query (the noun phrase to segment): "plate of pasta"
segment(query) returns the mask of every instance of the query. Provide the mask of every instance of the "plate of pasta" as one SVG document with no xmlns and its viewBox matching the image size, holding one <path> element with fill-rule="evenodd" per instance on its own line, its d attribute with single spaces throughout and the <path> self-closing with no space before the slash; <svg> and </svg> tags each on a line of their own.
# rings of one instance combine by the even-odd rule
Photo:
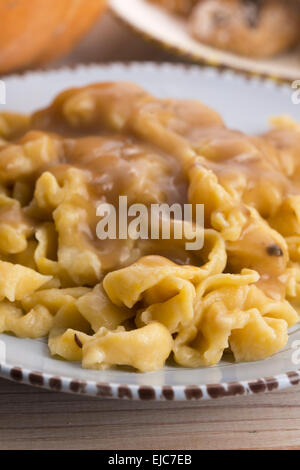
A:
<svg viewBox="0 0 300 470">
<path fill-rule="evenodd" d="M 300 108 L 298 91 L 286 84 L 256 78 L 248 79 L 229 71 L 167 64 L 133 63 L 83 66 L 9 76 L 1 82 L 0 131 L 0 375 L 21 382 L 57 390 L 112 398 L 173 400 L 204 399 L 261 392 L 290 386 L 299 382 L 300 340 L 299 318 L 300 284 Z M 152 207 L 171 208 L 168 233 L 163 232 L 166 211 L 153 218 Z M 190 217 L 181 219 L 174 210 L 190 207 Z M 202 218 L 197 218 L 198 208 L 202 208 Z M 147 231 L 140 228 L 147 221 Z"/>
<path fill-rule="evenodd" d="M 300 74 L 300 0 L 145 0 L 110 0 L 109 4 L 113 13 L 128 26 L 146 39 L 154 41 L 157 45 L 195 62 L 216 66 L 226 67 L 243 72 L 280 78 L 285 80 L 298 79 Z"/>
</svg>

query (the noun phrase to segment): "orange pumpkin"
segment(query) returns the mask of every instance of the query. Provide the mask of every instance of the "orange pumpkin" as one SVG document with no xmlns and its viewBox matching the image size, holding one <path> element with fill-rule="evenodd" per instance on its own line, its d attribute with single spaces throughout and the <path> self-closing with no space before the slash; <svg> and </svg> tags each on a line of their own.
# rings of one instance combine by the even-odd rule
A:
<svg viewBox="0 0 300 470">
<path fill-rule="evenodd" d="M 106 0 L 0 0 L 0 73 L 5 73 L 12 70 L 45 63 L 69 50 L 76 41 L 88 30 L 105 6 Z"/>
</svg>

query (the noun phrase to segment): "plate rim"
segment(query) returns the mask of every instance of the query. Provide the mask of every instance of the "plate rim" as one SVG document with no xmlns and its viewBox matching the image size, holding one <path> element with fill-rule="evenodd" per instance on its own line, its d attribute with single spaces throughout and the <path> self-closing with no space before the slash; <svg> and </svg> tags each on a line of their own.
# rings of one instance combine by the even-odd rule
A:
<svg viewBox="0 0 300 470">
<path fill-rule="evenodd" d="M 0 377 L 22 384 L 29 385 L 58 392 L 62 392 L 81 395 L 91 396 L 103 399 L 126 399 L 134 401 L 205 401 L 218 399 L 227 397 L 246 396 L 271 392 L 277 390 L 283 390 L 300 384 L 300 369 L 272 376 L 249 380 L 226 382 L 211 384 L 169 385 L 148 385 L 126 384 L 115 382 L 106 382 L 77 379 L 64 375 L 55 375 L 38 370 L 26 368 L 19 366 L 6 363 L 0 363 Z"/>
<path fill-rule="evenodd" d="M 146 31 L 131 21 L 120 12 L 114 4 L 114 0 L 108 0 L 108 7 L 109 11 L 117 21 L 132 31 L 137 36 L 143 38 L 146 42 L 151 43 L 166 51 L 174 54 L 180 57 L 184 60 L 192 61 L 195 64 L 214 67 L 226 70 L 230 70 L 236 73 L 249 77 L 258 77 L 267 78 L 277 82 L 289 83 L 298 78 L 287 74 L 277 74 L 265 72 L 257 70 L 249 70 L 245 68 L 232 65 L 212 57 L 208 58 L 189 51 L 179 46 L 165 40 L 159 38 L 149 32 Z M 221 49 L 215 48 L 216 51 L 223 52 Z M 300 69 L 299 71 L 299 77 L 300 75 Z"/>
<path fill-rule="evenodd" d="M 289 371 L 271 376 L 261 377 L 256 379 L 208 384 L 168 385 L 125 384 L 116 382 L 108 382 L 78 379 L 67 375 L 55 375 L 39 370 L 27 368 L 6 362 L 0 362 L 0 377 L 11 380 L 15 382 L 55 391 L 98 397 L 102 399 L 121 399 L 151 401 L 181 401 L 192 400 L 203 401 L 226 397 L 254 395 L 254 394 L 270 392 L 274 390 L 282 390 L 300 384 L 300 369 Z M 137 67 L 153 67 L 157 69 L 168 67 L 192 72 L 197 69 L 200 73 L 206 70 L 213 71 L 219 75 L 227 74 L 227 69 L 218 68 L 213 66 L 163 62 L 159 63 L 146 61 L 130 61 L 126 62 L 110 62 L 102 64 L 92 62 L 88 64 L 80 63 L 73 66 L 60 66 L 49 69 L 43 68 L 3 76 L 4 80 L 24 79 L 41 74 L 51 74 L 62 71 L 73 72 L 81 68 L 88 69 L 92 67 L 109 68 L 114 66 L 126 69 Z M 229 71 L 233 76 L 242 77 L 246 82 L 259 80 L 265 84 L 269 82 L 282 91 L 286 88 L 286 82 L 271 79 L 273 77 L 242 74 L 232 69 Z"/>
</svg>

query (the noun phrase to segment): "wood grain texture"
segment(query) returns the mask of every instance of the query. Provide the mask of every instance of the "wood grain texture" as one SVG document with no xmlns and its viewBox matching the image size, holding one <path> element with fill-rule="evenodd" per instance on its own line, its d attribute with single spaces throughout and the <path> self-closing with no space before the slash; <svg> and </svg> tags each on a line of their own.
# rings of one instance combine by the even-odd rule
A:
<svg viewBox="0 0 300 470">
<path fill-rule="evenodd" d="M 294 387 L 286 391 L 246 397 L 228 398 L 207 402 L 189 402 L 175 403 L 115 401 L 56 393 L 22 385 L 0 379 L 0 449 L 109 449 L 113 450 L 134 449 L 214 449 L 300 449 L 300 387 Z M 150 44 L 145 43 L 124 27 L 120 26 L 110 15 L 106 15 L 95 27 L 84 41 L 68 57 L 53 65 L 70 65 L 80 62 L 124 60 L 136 60 L 173 61 L 178 59 Z"/>
<path fill-rule="evenodd" d="M 0 379 L 0 449 L 109 449 L 113 450 L 136 449 L 214 449 L 300 449 L 300 389 L 296 387 L 285 391 L 246 397 L 218 399 L 207 402 L 186 402 L 178 403 L 115 401 L 52 392 L 26 386 Z"/>
</svg>

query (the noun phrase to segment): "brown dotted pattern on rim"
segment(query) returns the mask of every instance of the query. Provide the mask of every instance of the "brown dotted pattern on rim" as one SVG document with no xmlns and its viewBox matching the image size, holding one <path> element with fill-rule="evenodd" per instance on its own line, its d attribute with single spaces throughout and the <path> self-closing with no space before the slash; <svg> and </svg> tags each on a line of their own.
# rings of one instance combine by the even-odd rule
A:
<svg viewBox="0 0 300 470">
<path fill-rule="evenodd" d="M 293 371 L 295 372 L 289 372 L 288 371 L 287 376 L 289 380 L 291 385 L 298 385 L 300 382 L 300 376 L 298 371 Z"/>
<path fill-rule="evenodd" d="M 278 377 L 268 377 L 244 383 L 238 382 L 230 382 L 227 384 L 211 384 L 200 387 L 195 385 L 184 387 L 184 393 L 187 400 L 198 400 L 206 398 L 204 391 L 206 391 L 209 398 L 215 399 L 230 396 L 243 395 L 251 393 L 255 394 L 278 389 L 280 384 L 280 379 L 288 378 L 291 386 L 300 385 L 300 370 L 298 371 L 291 371 Z M 102 398 L 107 398 L 134 399 L 133 393 L 128 385 L 119 385 L 114 393 L 112 386 L 107 383 L 97 383 L 97 392 L 90 395 L 96 395 Z M 155 388 L 150 386 L 140 386 L 138 389 L 138 398 L 141 400 L 155 400 L 157 397 L 165 400 L 176 400 L 176 387 L 168 386 L 162 386 L 160 394 L 156 397 Z M 20 367 L 3 368 L 3 364 L 0 364 L 0 370 L 6 373 L 2 374 L 18 382 L 26 382 L 23 371 Z M 47 387 L 46 379 L 41 372 L 28 372 L 28 380 L 30 384 L 40 387 Z M 87 383 L 84 381 L 74 380 L 69 383 L 69 390 L 73 393 L 88 393 L 87 388 Z M 67 391 L 63 384 L 62 377 L 53 376 L 49 378 L 48 387 L 53 390 L 60 391 Z"/>
<path fill-rule="evenodd" d="M 243 384 L 239 382 L 229 382 L 226 389 L 224 385 L 219 384 L 213 385 L 207 385 L 207 392 L 210 397 L 214 399 L 229 396 L 243 395 L 247 393 L 247 391 Z"/>
<path fill-rule="evenodd" d="M 188 401 L 189 400 L 194 400 L 192 399 L 198 400 L 202 398 L 203 396 L 202 390 L 197 386 L 189 386 L 185 388 L 185 395 Z"/>
<path fill-rule="evenodd" d="M 62 381 L 60 377 L 51 377 L 49 380 L 49 387 L 54 390 L 56 391 L 60 391 L 62 388 Z"/>
<path fill-rule="evenodd" d="M 274 377 L 267 377 L 266 376 L 265 381 L 267 388 L 267 390 L 270 391 L 276 390 L 279 386 L 279 384 L 278 380 Z"/>
<path fill-rule="evenodd" d="M 125 398 L 130 399 L 134 398 L 133 397 L 132 393 L 130 389 L 127 385 L 120 385 L 118 388 L 118 397 L 121 399 Z"/>
<path fill-rule="evenodd" d="M 162 397 L 167 400 L 174 400 L 175 395 L 174 392 L 173 388 L 170 386 L 164 386 L 162 389 Z"/>
<path fill-rule="evenodd" d="M 267 388 L 266 383 L 261 379 L 257 379 L 259 380 L 248 382 L 249 388 L 254 394 L 259 393 L 265 392 Z"/>
<path fill-rule="evenodd" d="M 98 383 L 97 386 L 97 396 L 104 398 L 111 398 L 113 397 L 113 393 L 112 389 L 110 385 L 105 383 Z"/>
<path fill-rule="evenodd" d="M 86 383 L 87 382 L 83 381 L 72 380 L 69 385 L 69 388 L 71 392 L 76 393 L 82 393 L 82 394 L 86 392 Z"/>
<path fill-rule="evenodd" d="M 10 371 L 10 377 L 14 380 L 20 382 L 24 381 L 23 380 L 23 373 L 21 368 L 17 367 L 13 367 Z"/>
<path fill-rule="evenodd" d="M 155 394 L 155 390 L 153 387 L 149 386 L 140 386 L 138 390 L 138 395 L 141 400 L 155 400 L 156 395 Z"/>
<path fill-rule="evenodd" d="M 38 386 L 42 387 L 44 383 L 44 379 L 42 374 L 38 372 L 31 372 L 28 377 L 28 379 L 31 385 Z"/>
</svg>

